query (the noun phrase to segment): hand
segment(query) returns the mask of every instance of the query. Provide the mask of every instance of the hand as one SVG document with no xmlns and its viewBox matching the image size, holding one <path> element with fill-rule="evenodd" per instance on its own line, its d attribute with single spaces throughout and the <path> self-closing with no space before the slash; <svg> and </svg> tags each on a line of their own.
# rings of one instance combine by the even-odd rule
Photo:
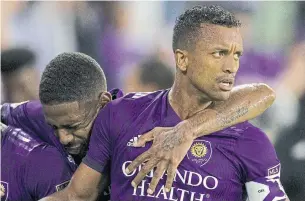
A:
<svg viewBox="0 0 305 201">
<path fill-rule="evenodd" d="M 157 127 L 145 134 L 140 137 L 137 142 L 132 145 L 135 147 L 141 147 L 145 146 L 146 142 L 153 141 L 151 148 L 136 158 L 126 169 L 127 173 L 134 171 L 138 166 L 144 162 L 146 162 L 139 173 L 137 175 L 132 182 L 132 186 L 136 187 L 149 172 L 155 167 L 158 167 L 154 173 L 149 187 L 147 193 L 151 194 L 154 192 L 157 185 L 164 172 L 167 171 L 167 178 L 165 187 L 165 191 L 169 192 L 171 188 L 176 172 L 178 166 L 181 162 L 192 144 L 194 139 L 192 134 L 187 132 L 190 130 L 183 126 L 174 127 L 166 128 Z"/>
</svg>

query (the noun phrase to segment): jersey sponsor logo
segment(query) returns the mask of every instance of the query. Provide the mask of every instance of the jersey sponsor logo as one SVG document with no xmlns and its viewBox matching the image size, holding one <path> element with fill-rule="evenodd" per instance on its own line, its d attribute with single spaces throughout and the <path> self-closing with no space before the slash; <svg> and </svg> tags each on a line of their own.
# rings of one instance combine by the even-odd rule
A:
<svg viewBox="0 0 305 201">
<path fill-rule="evenodd" d="M 9 190 L 9 186 L 7 182 L 1 181 L 0 188 L 1 197 L 1 201 L 7 201 L 8 197 Z"/>
<path fill-rule="evenodd" d="M 69 179 L 68 181 L 66 181 L 60 184 L 56 185 L 56 190 L 57 192 L 63 190 L 67 185 L 68 187 L 68 185 L 70 181 Z"/>
<path fill-rule="evenodd" d="M 212 155 L 212 147 L 210 142 L 205 140 L 195 140 L 192 145 L 190 149 L 187 154 L 187 158 L 193 162 L 200 165 L 201 166 L 205 165 L 210 159 Z"/>
<path fill-rule="evenodd" d="M 137 187 L 133 189 L 132 196 L 139 196 L 152 197 L 164 200 L 184 201 L 185 200 L 195 201 L 198 200 L 202 201 L 207 200 L 211 200 L 212 198 L 211 192 L 218 187 L 219 182 L 217 178 L 213 176 L 209 175 L 204 176 L 199 173 L 191 171 L 185 170 L 176 170 L 176 174 L 174 178 L 174 184 L 177 182 L 179 187 L 171 187 L 170 192 L 165 192 L 165 185 L 157 186 L 155 193 L 151 195 L 147 193 L 148 188 L 150 183 L 149 183 L 154 174 L 153 170 L 148 173 Z M 122 171 L 125 177 L 133 177 L 142 169 L 142 164 L 134 171 L 127 174 L 125 170 L 127 166 L 132 162 L 130 161 L 125 161 L 122 166 Z M 201 186 L 208 191 L 205 193 L 202 189 L 202 187 L 200 192 L 190 190 L 195 188 L 193 187 L 199 187 Z M 165 183 L 167 175 L 165 171 L 161 177 L 160 182 Z"/>
<path fill-rule="evenodd" d="M 139 136 L 136 136 L 132 138 L 127 142 L 127 146 L 132 146 L 133 144 L 133 143 L 137 142 L 137 141 L 141 136 L 142 135 L 137 135 Z"/>
</svg>

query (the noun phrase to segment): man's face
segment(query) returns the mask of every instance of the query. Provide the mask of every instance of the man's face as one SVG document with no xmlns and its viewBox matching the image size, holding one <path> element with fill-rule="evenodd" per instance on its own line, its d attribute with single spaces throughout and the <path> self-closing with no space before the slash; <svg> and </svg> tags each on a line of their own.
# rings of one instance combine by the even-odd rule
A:
<svg viewBox="0 0 305 201">
<path fill-rule="evenodd" d="M 239 67 L 239 58 L 243 50 L 242 38 L 239 29 L 235 27 L 229 28 L 217 25 L 204 24 L 201 29 L 201 33 L 198 38 L 199 39 L 194 48 L 194 50 L 188 53 L 188 62 L 186 74 L 193 86 L 203 94 L 209 100 L 217 100 L 219 101 L 228 99 L 232 88 L 233 88 L 235 75 Z"/>
<path fill-rule="evenodd" d="M 52 126 L 55 131 L 56 135 L 64 146 L 67 152 L 73 155 L 79 155 L 83 157 L 87 150 L 89 142 L 90 133 L 94 119 L 95 119 L 100 108 L 100 107 L 97 101 L 90 104 L 88 102 L 84 103 L 75 101 L 76 102 L 70 102 L 53 105 L 43 105 L 43 109 L 47 123 Z"/>
</svg>

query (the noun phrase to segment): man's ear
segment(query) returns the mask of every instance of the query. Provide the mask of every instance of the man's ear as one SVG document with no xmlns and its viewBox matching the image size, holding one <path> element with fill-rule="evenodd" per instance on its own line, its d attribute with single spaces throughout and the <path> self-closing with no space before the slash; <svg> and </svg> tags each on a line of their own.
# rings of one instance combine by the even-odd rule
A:
<svg viewBox="0 0 305 201">
<path fill-rule="evenodd" d="M 109 102 L 112 100 L 112 97 L 110 93 L 106 91 L 104 92 L 102 92 L 99 97 L 99 104 L 102 108 L 103 107 Z"/>
<path fill-rule="evenodd" d="M 184 50 L 176 49 L 175 51 L 175 55 L 176 67 L 180 69 L 182 72 L 186 72 L 187 71 L 188 63 L 188 52 Z"/>
</svg>

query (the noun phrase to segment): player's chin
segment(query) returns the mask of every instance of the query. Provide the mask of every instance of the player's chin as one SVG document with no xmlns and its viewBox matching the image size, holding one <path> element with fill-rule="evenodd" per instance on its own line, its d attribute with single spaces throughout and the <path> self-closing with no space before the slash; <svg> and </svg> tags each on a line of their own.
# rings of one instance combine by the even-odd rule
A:
<svg viewBox="0 0 305 201">
<path fill-rule="evenodd" d="M 212 98 L 214 101 L 225 101 L 230 97 L 231 91 L 227 91 L 217 90 L 218 91 L 214 91 Z"/>
</svg>

